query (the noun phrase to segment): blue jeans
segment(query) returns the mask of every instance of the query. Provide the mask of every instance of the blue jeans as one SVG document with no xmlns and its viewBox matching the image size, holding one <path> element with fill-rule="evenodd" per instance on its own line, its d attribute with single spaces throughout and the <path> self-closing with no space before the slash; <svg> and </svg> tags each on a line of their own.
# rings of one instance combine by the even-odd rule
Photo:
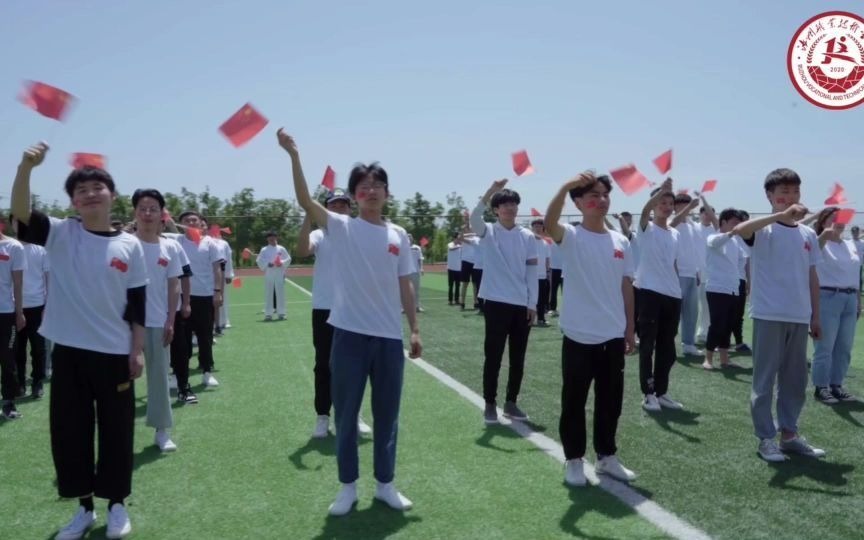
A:
<svg viewBox="0 0 864 540">
<path fill-rule="evenodd" d="M 812 381 L 815 386 L 825 387 L 829 385 L 842 385 L 850 364 L 852 347 L 854 342 L 857 320 L 858 293 L 845 293 L 820 290 L 820 320 L 822 327 L 822 335 L 820 340 L 814 340 L 815 350 L 812 362 Z"/>
<path fill-rule="evenodd" d="M 379 482 L 386 483 L 393 481 L 395 468 L 398 422 L 405 359 L 402 341 L 365 335 L 334 328 L 330 360 L 331 378 L 331 390 L 335 417 L 337 462 L 339 481 L 343 483 L 355 482 L 359 476 L 358 437 L 357 420 L 363 398 L 367 377 L 371 382 L 374 441 L 374 476 Z"/>
<path fill-rule="evenodd" d="M 682 295 L 681 312 L 681 337 L 683 345 L 695 345 L 695 336 L 698 317 L 699 293 L 697 285 L 697 279 L 694 277 L 679 277 Z"/>
</svg>

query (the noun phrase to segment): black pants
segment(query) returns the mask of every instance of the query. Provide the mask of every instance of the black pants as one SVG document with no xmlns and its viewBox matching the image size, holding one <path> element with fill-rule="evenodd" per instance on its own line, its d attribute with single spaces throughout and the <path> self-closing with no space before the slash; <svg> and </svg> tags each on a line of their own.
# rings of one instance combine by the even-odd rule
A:
<svg viewBox="0 0 864 540">
<path fill-rule="evenodd" d="M 550 289 L 550 279 L 538 279 L 538 299 L 536 309 L 537 317 L 538 321 L 545 321 L 549 303 Z"/>
<path fill-rule="evenodd" d="M 472 271 L 472 281 L 475 288 L 475 292 L 479 294 L 479 292 L 482 281 L 483 270 L 475 267 Z M 475 305 L 482 313 L 484 302 L 484 300 L 478 296 L 475 299 Z"/>
<path fill-rule="evenodd" d="M 521 386 L 524 370 L 525 357 L 530 329 L 526 307 L 488 300 L 484 303 L 485 329 L 483 380 L 484 398 L 487 403 L 496 402 L 498 381 L 505 345 L 509 345 L 509 370 L 506 399 L 509 402 L 516 402 Z"/>
<path fill-rule="evenodd" d="M 710 323 L 706 343 L 706 350 L 713 351 L 720 349 L 728 349 L 730 345 L 730 335 L 738 317 L 739 298 L 735 295 L 710 292 L 706 292 L 710 318 Z"/>
<path fill-rule="evenodd" d="M 448 301 L 450 304 L 460 302 L 460 293 L 461 271 L 453 270 L 448 270 Z"/>
<path fill-rule="evenodd" d="M 187 342 L 188 320 L 182 317 L 181 311 L 176 312 L 174 326 L 174 338 L 170 345 L 170 359 L 171 367 L 177 379 L 178 388 L 181 392 L 189 386 L 189 362 L 191 355 L 191 350 Z"/>
<path fill-rule="evenodd" d="M 633 288 L 634 296 L 634 332 L 637 337 L 641 336 L 640 335 L 639 317 L 640 301 L 640 290 L 634 286 Z"/>
<path fill-rule="evenodd" d="M 563 291 L 563 284 L 562 269 L 551 269 L 550 298 L 549 305 L 549 309 L 556 312 L 558 308 L 558 292 L 559 286 Z"/>
<path fill-rule="evenodd" d="M 735 316 L 731 331 L 734 336 L 736 345 L 744 344 L 743 335 L 743 324 L 746 310 L 747 294 L 747 281 L 742 279 L 739 282 L 739 291 L 735 308 Z"/>
<path fill-rule="evenodd" d="M 586 430 L 585 407 L 592 380 L 594 381 L 594 406 L 593 437 L 594 449 L 599 457 L 613 455 L 618 451 L 615 442 L 618 422 L 622 409 L 624 384 L 625 342 L 623 338 L 611 340 L 604 343 L 591 345 L 582 344 L 564 337 L 562 348 L 562 393 L 559 432 L 567 460 L 584 457 L 586 447 Z"/>
<path fill-rule="evenodd" d="M 319 309 L 312 309 L 312 338 L 315 351 L 314 380 L 314 388 L 315 392 L 314 401 L 315 410 L 318 415 L 325 415 L 329 416 L 332 403 L 331 393 L 330 358 L 334 329 L 327 321 L 331 310 Z"/>
<path fill-rule="evenodd" d="M 187 351 L 187 356 L 191 357 L 193 333 L 196 337 L 198 345 L 198 361 L 203 372 L 213 372 L 214 362 L 212 350 L 213 340 L 213 327 L 214 315 L 213 296 L 190 296 L 191 315 L 186 321 L 186 330 L 185 334 Z"/>
<path fill-rule="evenodd" d="M 17 335 L 15 342 L 15 356 L 17 367 L 18 384 L 22 389 L 25 385 L 26 379 L 27 345 L 30 344 L 31 368 L 32 387 L 40 387 L 45 377 L 46 348 L 44 338 L 37 332 L 41 324 L 45 305 L 23 309 L 26 321 L 26 325 Z"/>
<path fill-rule="evenodd" d="M 19 384 L 14 353 L 14 346 L 16 338 L 15 313 L 2 313 L 0 316 L 0 396 L 5 401 L 14 401 L 19 392 Z"/>
<path fill-rule="evenodd" d="M 84 497 L 90 494 L 107 499 L 122 499 L 130 496 L 133 467 L 133 441 L 135 408 L 134 385 L 129 376 L 128 355 L 106 354 L 55 344 L 52 354 L 53 373 L 50 397 L 50 422 L 51 444 L 56 473 L 59 497 L 68 498 Z M 96 446 L 93 435 L 98 436 L 98 461 L 95 457 Z"/>
<path fill-rule="evenodd" d="M 640 342 L 639 348 L 640 358 L 640 384 L 642 393 L 660 396 L 668 392 L 669 374 L 676 360 L 675 338 L 677 334 L 680 318 L 681 300 L 646 289 L 640 289 L 639 314 Z"/>
</svg>

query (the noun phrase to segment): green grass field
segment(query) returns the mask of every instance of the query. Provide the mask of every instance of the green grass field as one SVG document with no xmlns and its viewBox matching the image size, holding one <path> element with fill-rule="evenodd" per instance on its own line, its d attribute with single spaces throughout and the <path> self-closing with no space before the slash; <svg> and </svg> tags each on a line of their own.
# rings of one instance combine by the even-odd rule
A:
<svg viewBox="0 0 864 540">
<path fill-rule="evenodd" d="M 136 433 L 136 467 L 129 507 L 135 538 L 420 538 L 663 538 L 665 534 L 598 487 L 573 490 L 564 486 L 562 466 L 506 427 L 484 428 L 479 409 L 412 364 L 406 366 L 396 483 L 416 506 L 403 515 L 372 501 L 371 443 L 361 442 L 360 502 L 356 511 L 343 518 L 328 518 L 327 508 L 338 488 L 332 439 L 309 440 L 314 421 L 309 297 L 293 286 L 286 286 L 289 316 L 286 322 L 261 323 L 262 279 L 246 277 L 243 289 L 231 289 L 231 328 L 215 347 L 217 374 L 222 386 L 209 392 L 197 387 L 201 404 L 175 408 L 177 453 L 162 456 L 152 444 L 152 430 L 144 426 L 146 387 L 138 383 L 139 417 Z M 864 405 L 826 407 L 809 399 L 802 420 L 802 432 L 830 453 L 824 461 L 798 460 L 772 467 L 757 459 L 749 416 L 749 370 L 728 374 L 702 372 L 697 360 L 680 362 L 672 372 L 672 393 L 687 406 L 684 412 L 648 416 L 639 406 L 636 358 L 629 362 L 624 412 L 619 430 L 620 457 L 641 476 L 633 485 L 642 494 L 715 538 L 857 538 L 864 493 L 859 463 Z M 57 500 L 48 437 L 48 400 L 36 401 L 20 401 L 23 420 L 0 422 L 0 445 L 5 455 L 0 473 L 0 539 L 48 539 L 72 516 L 75 502 Z M 431 273 L 423 278 L 421 327 L 425 348 L 423 358 L 480 393 L 483 318 L 446 305 L 446 278 Z M 554 328 L 532 330 L 521 403 L 532 416 L 533 428 L 556 440 L 560 390 L 560 332 Z M 850 373 L 849 389 L 862 395 L 862 360 L 859 354 Z M 99 525 L 88 538 L 104 538 L 105 501 L 97 501 Z M 311 278 L 294 278 L 298 285 L 311 289 Z M 372 424 L 367 404 L 363 417 Z"/>
</svg>

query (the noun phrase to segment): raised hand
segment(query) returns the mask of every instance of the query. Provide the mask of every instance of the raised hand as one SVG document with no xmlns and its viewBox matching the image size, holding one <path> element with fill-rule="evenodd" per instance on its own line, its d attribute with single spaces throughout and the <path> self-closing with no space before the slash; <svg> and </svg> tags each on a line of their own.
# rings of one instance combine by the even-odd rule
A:
<svg viewBox="0 0 864 540">
<path fill-rule="evenodd" d="M 792 204 L 783 212 L 784 216 L 793 221 L 797 221 L 802 219 L 809 213 L 808 209 L 804 206 L 800 204 Z"/>
<path fill-rule="evenodd" d="M 292 157 L 296 157 L 299 153 L 297 148 L 296 143 L 293 137 L 285 132 L 283 127 L 277 130 L 277 138 L 279 145 L 289 153 Z"/>
<path fill-rule="evenodd" d="M 49 146 L 43 140 L 38 143 L 30 147 L 23 153 L 21 165 L 32 168 L 40 165 L 44 161 L 45 155 L 49 149 Z"/>
</svg>

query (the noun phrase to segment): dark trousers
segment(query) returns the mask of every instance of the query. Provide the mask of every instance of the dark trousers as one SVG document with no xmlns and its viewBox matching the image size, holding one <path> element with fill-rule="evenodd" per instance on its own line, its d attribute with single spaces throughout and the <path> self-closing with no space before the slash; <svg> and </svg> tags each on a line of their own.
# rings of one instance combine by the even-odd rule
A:
<svg viewBox="0 0 864 540">
<path fill-rule="evenodd" d="M 135 408 L 134 385 L 129 376 L 128 355 L 106 354 L 55 344 L 52 354 L 53 373 L 50 397 L 50 428 L 52 452 L 56 471 L 59 497 L 68 498 L 84 497 L 91 494 L 105 499 L 122 499 L 130 496 L 133 467 L 133 441 Z M 98 461 L 95 457 L 96 446 L 93 435 L 98 436 Z"/>
<path fill-rule="evenodd" d="M 171 367 L 177 379 L 178 388 L 181 392 L 188 387 L 189 373 L 189 363 L 191 355 L 190 345 L 187 341 L 188 325 L 188 319 L 184 319 L 180 310 L 175 314 L 174 331 L 174 338 L 170 345 L 170 357 Z"/>
<path fill-rule="evenodd" d="M 640 384 L 642 393 L 660 396 L 668 392 L 669 374 L 676 360 L 675 338 L 677 334 L 681 309 L 681 300 L 646 289 L 640 289 L 639 312 L 640 343 L 639 347 L 640 361 Z"/>
<path fill-rule="evenodd" d="M 617 449 L 615 441 L 618 423 L 622 408 L 624 384 L 625 342 L 623 338 L 592 345 L 582 344 L 564 337 L 562 348 L 562 393 L 559 432 L 567 460 L 584 457 L 586 447 L 586 431 L 585 406 L 592 381 L 594 381 L 594 406 L 593 437 L 594 449 L 599 457 L 617 454 Z"/>
<path fill-rule="evenodd" d="M 706 293 L 710 317 L 710 323 L 706 343 L 706 349 L 712 351 L 719 349 L 728 349 L 730 345 L 730 335 L 735 324 L 738 314 L 739 299 L 735 295 L 711 292 Z"/>
<path fill-rule="evenodd" d="M 734 336 L 736 345 L 744 344 L 743 335 L 743 324 L 746 310 L 747 294 L 747 281 L 742 279 L 743 280 L 739 280 L 739 289 L 735 309 L 735 316 L 731 331 Z"/>
<path fill-rule="evenodd" d="M 186 322 L 186 337 L 187 354 L 191 357 L 193 333 L 196 337 L 198 345 L 198 361 L 203 372 L 212 372 L 214 365 L 212 349 L 213 341 L 213 325 L 214 315 L 213 296 L 190 296 L 191 315 Z"/>
<path fill-rule="evenodd" d="M 23 309 L 26 321 L 26 325 L 17 335 L 15 342 L 15 356 L 17 367 L 18 384 L 22 389 L 25 385 L 26 379 L 27 345 L 30 344 L 31 368 L 31 376 L 33 388 L 41 386 L 45 376 L 46 347 L 44 338 L 37 332 L 41 324 L 45 305 Z"/>
<path fill-rule="evenodd" d="M 14 401 L 19 392 L 19 384 L 14 353 L 14 346 L 16 338 L 15 313 L 2 313 L 0 316 L 0 395 L 4 401 Z"/>
<path fill-rule="evenodd" d="M 556 312 L 558 308 L 558 292 L 559 286 L 563 291 L 563 284 L 562 269 L 551 269 L 550 296 L 549 305 L 549 309 Z"/>
<path fill-rule="evenodd" d="M 448 303 L 460 303 L 460 293 L 461 271 L 453 270 L 448 270 Z"/>
<path fill-rule="evenodd" d="M 550 290 L 550 283 L 549 279 L 538 279 L 538 299 L 536 309 L 537 317 L 538 321 L 545 321 L 546 314 L 548 309 Z"/>
<path fill-rule="evenodd" d="M 331 392 L 331 383 L 330 360 L 334 328 L 327 321 L 331 310 L 319 309 L 312 309 L 312 338 L 315 351 L 314 380 L 314 388 L 315 392 L 314 401 L 315 410 L 318 415 L 325 415 L 329 416 L 332 403 Z"/>
<path fill-rule="evenodd" d="M 505 345 L 509 345 L 509 371 L 506 398 L 508 402 L 516 402 L 521 386 L 524 371 L 525 355 L 530 329 L 526 307 L 488 300 L 484 303 L 485 329 L 483 380 L 484 398 L 487 403 L 496 402 L 498 381 Z"/>
<path fill-rule="evenodd" d="M 482 282 L 482 278 L 483 270 L 475 268 L 472 271 L 472 281 L 474 285 L 476 293 L 479 293 L 480 287 Z M 476 307 L 482 312 L 484 301 L 482 298 L 476 297 L 475 300 Z"/>
</svg>

